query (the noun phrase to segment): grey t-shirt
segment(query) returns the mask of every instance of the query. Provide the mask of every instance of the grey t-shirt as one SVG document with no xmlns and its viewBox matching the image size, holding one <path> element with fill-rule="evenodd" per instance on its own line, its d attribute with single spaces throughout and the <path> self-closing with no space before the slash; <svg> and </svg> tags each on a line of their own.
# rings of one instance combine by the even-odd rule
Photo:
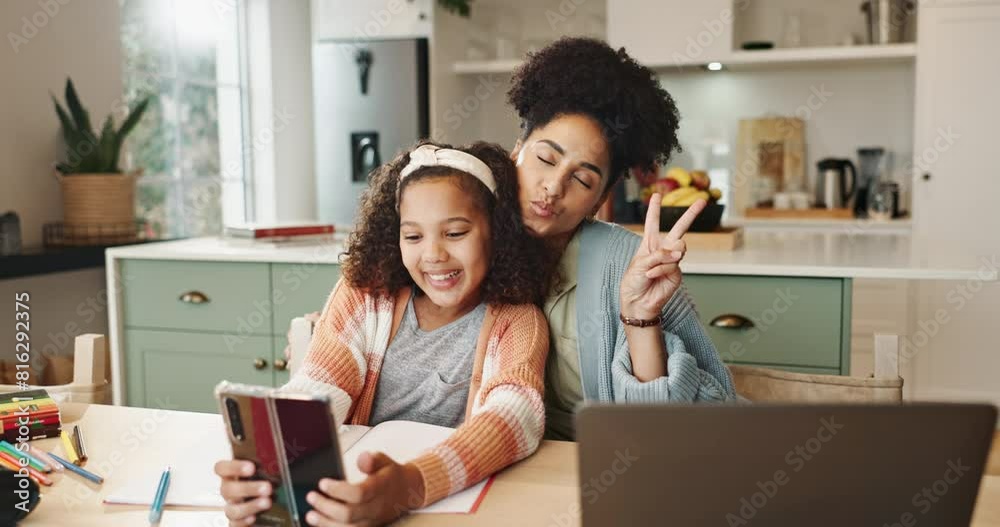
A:
<svg viewBox="0 0 1000 527">
<path fill-rule="evenodd" d="M 409 420 L 449 427 L 457 427 L 464 419 L 474 362 L 476 345 L 486 311 L 486 304 L 481 304 L 459 319 L 431 331 L 424 331 L 419 328 L 411 295 L 399 328 L 385 353 L 369 421 L 372 426 L 391 420 Z"/>
</svg>

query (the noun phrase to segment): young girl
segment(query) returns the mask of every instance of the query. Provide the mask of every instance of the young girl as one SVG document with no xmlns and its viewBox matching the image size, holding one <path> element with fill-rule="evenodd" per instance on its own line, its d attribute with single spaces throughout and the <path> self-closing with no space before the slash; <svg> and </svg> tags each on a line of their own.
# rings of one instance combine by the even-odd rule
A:
<svg viewBox="0 0 1000 527">
<path fill-rule="evenodd" d="M 307 357 L 286 388 L 329 394 L 336 420 L 369 426 L 397 418 L 459 428 L 448 440 L 403 466 L 382 454 L 362 454 L 357 464 L 369 477 L 358 485 L 326 478 L 306 499 L 314 509 L 306 517 L 310 525 L 385 523 L 408 509 L 425 506 L 473 484 L 534 452 L 542 438 L 544 427 L 543 387 L 549 327 L 537 306 L 548 286 L 540 243 L 525 235 L 518 206 L 515 169 L 506 152 L 496 145 L 477 143 L 461 150 L 427 143 L 397 157 L 374 174 L 360 209 L 357 228 L 350 236 L 342 266 L 343 279 L 336 285 L 317 324 Z M 252 525 L 256 513 L 269 507 L 272 489 L 264 482 L 238 480 L 253 473 L 252 462 L 222 461 L 216 467 L 227 503 L 226 512 L 233 525 Z"/>
</svg>

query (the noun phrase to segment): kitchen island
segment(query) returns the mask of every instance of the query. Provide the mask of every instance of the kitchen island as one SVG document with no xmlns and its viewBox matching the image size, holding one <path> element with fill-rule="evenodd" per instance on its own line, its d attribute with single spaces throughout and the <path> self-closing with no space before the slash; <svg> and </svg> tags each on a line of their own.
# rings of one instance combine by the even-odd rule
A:
<svg viewBox="0 0 1000 527">
<path fill-rule="evenodd" d="M 169 404 L 173 408 L 216 412 L 211 388 L 220 380 L 279 386 L 288 379 L 287 364 L 283 355 L 286 331 L 292 318 L 321 308 L 340 274 L 338 261 L 344 239 L 341 235 L 329 244 L 275 248 L 203 238 L 113 248 L 106 251 L 114 403 L 153 407 Z M 913 256 L 909 235 L 793 232 L 750 232 L 742 248 L 732 252 L 690 251 L 682 265 L 687 285 L 702 320 L 725 361 L 817 373 L 850 374 L 853 279 L 997 281 L 997 270 L 988 262 L 966 261 L 930 266 Z"/>
</svg>

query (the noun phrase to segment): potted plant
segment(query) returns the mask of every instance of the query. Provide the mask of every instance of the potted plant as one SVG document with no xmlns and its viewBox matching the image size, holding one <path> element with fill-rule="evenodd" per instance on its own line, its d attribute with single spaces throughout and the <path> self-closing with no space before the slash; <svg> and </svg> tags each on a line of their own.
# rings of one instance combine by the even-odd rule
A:
<svg viewBox="0 0 1000 527">
<path fill-rule="evenodd" d="M 134 205 L 135 183 L 142 169 L 124 173 L 119 166 L 119 155 L 126 136 L 134 129 L 149 103 L 149 97 L 143 98 L 130 111 L 120 127 L 116 131 L 111 115 L 107 116 L 98 136 L 91 126 L 89 115 L 81 104 L 71 79 L 67 79 L 65 90 L 66 109 L 52 96 L 66 146 L 66 159 L 55 165 L 57 178 L 61 185 L 64 209 L 64 238 L 68 241 L 102 243 L 132 241 L 136 234 Z"/>
</svg>

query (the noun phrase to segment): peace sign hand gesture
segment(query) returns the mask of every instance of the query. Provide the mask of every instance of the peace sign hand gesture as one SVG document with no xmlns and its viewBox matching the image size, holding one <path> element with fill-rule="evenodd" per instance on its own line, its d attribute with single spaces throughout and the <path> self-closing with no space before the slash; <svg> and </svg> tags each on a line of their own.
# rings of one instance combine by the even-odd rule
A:
<svg viewBox="0 0 1000 527">
<path fill-rule="evenodd" d="M 708 204 L 705 200 L 699 200 L 692 204 L 666 235 L 659 234 L 660 201 L 661 197 L 658 192 L 649 199 L 651 204 L 646 215 L 643 237 L 639 247 L 623 277 L 620 286 L 620 302 L 622 314 L 627 317 L 643 319 L 652 319 L 660 315 L 664 306 L 681 284 L 682 275 L 679 265 L 686 252 L 686 244 L 682 238 L 696 218 Z"/>
</svg>

